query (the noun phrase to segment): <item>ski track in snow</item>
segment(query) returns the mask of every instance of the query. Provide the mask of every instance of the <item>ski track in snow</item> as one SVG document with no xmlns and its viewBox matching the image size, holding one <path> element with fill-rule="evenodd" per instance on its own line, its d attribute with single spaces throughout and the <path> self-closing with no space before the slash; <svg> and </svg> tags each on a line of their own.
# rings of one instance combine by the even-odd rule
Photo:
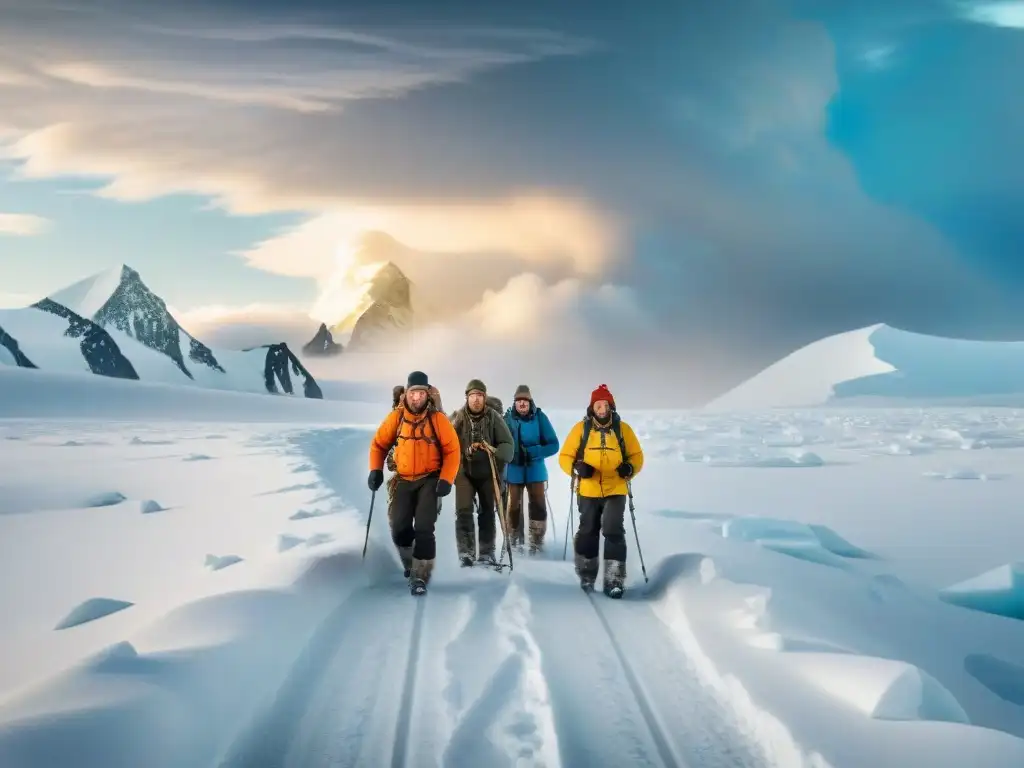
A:
<svg viewBox="0 0 1024 768">
<path fill-rule="evenodd" d="M 427 596 L 412 597 L 396 563 L 394 575 L 349 594 L 313 635 L 270 707 L 232 747 L 220 768 L 292 768 L 322 766 L 389 765 L 393 768 L 496 766 L 628 765 L 703 768 L 752 768 L 763 764 L 728 711 L 702 687 L 684 651 L 645 601 L 639 586 L 617 601 L 580 591 L 570 562 L 562 562 L 551 538 L 542 558 L 517 558 L 514 572 L 458 568 L 451 514 L 443 512 L 438 524 L 438 559 Z M 315 430 L 297 442 L 321 470 L 331 466 L 332 430 Z M 340 467 L 320 475 L 340 495 Z"/>
</svg>

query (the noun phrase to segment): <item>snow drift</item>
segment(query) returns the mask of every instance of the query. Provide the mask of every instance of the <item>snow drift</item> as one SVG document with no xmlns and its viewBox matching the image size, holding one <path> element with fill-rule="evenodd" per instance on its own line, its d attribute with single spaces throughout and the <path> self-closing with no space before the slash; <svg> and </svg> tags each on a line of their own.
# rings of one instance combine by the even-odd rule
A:
<svg viewBox="0 0 1024 768">
<path fill-rule="evenodd" d="M 1007 398 L 1024 401 L 1024 342 L 995 342 L 945 338 L 904 331 L 882 323 L 821 339 L 795 351 L 710 403 L 706 408 L 714 410 L 734 410 L 781 407 L 803 407 L 871 401 L 900 404 L 929 402 L 938 403 L 966 402 L 974 404 L 991 399 Z"/>
<path fill-rule="evenodd" d="M 284 342 L 241 351 L 214 351 L 182 329 L 159 296 L 150 291 L 136 271 L 123 265 L 80 281 L 27 308 L 0 311 L 0 363 L 25 368 L 37 368 L 56 373 L 88 372 L 109 377 L 169 384 L 180 384 L 239 392 L 301 394 L 309 398 L 323 398 L 318 384 Z"/>
</svg>

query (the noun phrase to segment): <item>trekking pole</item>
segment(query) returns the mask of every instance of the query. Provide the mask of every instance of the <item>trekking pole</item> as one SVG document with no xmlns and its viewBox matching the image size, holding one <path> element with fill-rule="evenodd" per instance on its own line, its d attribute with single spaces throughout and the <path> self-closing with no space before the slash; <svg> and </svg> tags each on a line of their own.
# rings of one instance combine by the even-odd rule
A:
<svg viewBox="0 0 1024 768">
<path fill-rule="evenodd" d="M 362 552 L 362 558 L 365 559 L 366 552 L 367 550 L 368 540 L 371 524 L 376 492 L 375 490 L 371 492 L 371 504 L 370 504 L 368 517 L 366 525 L 366 530 L 364 542 L 364 546 Z"/>
<path fill-rule="evenodd" d="M 575 492 L 575 485 L 577 481 L 577 475 L 572 474 L 570 484 L 570 497 L 567 518 L 567 522 L 565 530 L 565 538 L 563 550 L 563 560 L 567 560 L 567 551 L 569 535 L 569 531 L 573 524 L 573 503 Z"/>
<path fill-rule="evenodd" d="M 547 515 L 551 522 L 552 536 L 553 540 L 557 540 L 557 531 L 548 493 L 548 488 L 549 482 L 545 480 L 545 500 L 547 511 Z"/>
<path fill-rule="evenodd" d="M 505 550 L 508 550 L 509 560 L 509 568 L 510 574 L 514 567 L 511 545 L 508 533 L 508 527 L 504 509 L 504 500 L 502 496 L 498 480 L 496 466 L 493 454 L 488 450 L 488 455 L 492 476 L 499 519 L 502 529 L 503 540 L 502 555 L 499 561 L 499 567 L 502 563 Z"/>
<path fill-rule="evenodd" d="M 631 482 L 627 480 L 627 488 L 629 504 L 629 509 L 637 547 L 638 554 L 645 583 L 649 582 L 645 567 L 637 529 L 633 496 L 631 488 Z"/>
</svg>

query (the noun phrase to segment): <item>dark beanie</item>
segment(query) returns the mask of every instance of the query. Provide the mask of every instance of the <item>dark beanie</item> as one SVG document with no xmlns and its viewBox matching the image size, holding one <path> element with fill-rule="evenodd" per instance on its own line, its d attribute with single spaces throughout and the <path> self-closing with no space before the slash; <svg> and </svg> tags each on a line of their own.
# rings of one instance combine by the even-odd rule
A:
<svg viewBox="0 0 1024 768">
<path fill-rule="evenodd" d="M 532 402 L 533 400 L 529 387 L 524 384 L 518 386 L 514 395 L 513 400 L 517 400 L 524 399 Z"/>
<path fill-rule="evenodd" d="M 429 383 L 427 374 L 421 371 L 414 371 L 409 374 L 407 384 L 407 390 L 419 389 L 428 390 L 429 388 Z"/>
<path fill-rule="evenodd" d="M 471 379 L 466 387 L 465 394 L 468 395 L 471 391 L 476 390 L 481 392 L 486 395 L 487 391 L 486 386 L 480 379 Z"/>
</svg>

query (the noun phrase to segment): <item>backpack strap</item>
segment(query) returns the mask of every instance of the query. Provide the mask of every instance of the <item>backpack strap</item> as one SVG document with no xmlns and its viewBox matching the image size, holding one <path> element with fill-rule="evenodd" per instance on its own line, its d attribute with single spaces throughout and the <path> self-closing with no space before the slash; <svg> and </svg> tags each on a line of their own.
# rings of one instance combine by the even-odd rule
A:
<svg viewBox="0 0 1024 768">
<path fill-rule="evenodd" d="M 583 457 L 586 446 L 588 442 L 592 426 L 592 420 L 588 413 L 585 419 L 584 418 L 580 442 L 577 449 L 575 462 L 581 461 Z"/>
<path fill-rule="evenodd" d="M 413 435 L 408 437 L 402 436 L 402 428 L 405 423 L 412 423 L 405 417 L 406 411 L 405 407 L 401 405 L 399 422 L 396 431 L 396 438 L 391 447 L 392 452 L 400 440 L 424 440 L 435 445 L 442 466 L 444 457 L 434 417 L 435 409 L 428 406 L 424 419 L 413 425 Z M 431 429 L 432 436 L 426 436 L 425 426 L 428 421 Z"/>
<path fill-rule="evenodd" d="M 547 445 L 549 441 L 547 439 L 540 414 L 540 409 L 534 406 L 534 418 L 537 422 L 540 445 L 543 446 Z"/>
<path fill-rule="evenodd" d="M 627 451 L 621 430 L 621 421 L 617 413 L 613 413 L 611 425 L 612 430 L 617 440 L 622 458 L 622 462 L 626 463 L 628 459 Z M 576 455 L 576 461 L 582 460 L 586 445 L 587 445 L 592 426 L 592 417 L 588 414 L 583 423 L 583 427 L 580 441 Z"/>
<path fill-rule="evenodd" d="M 628 462 L 628 456 L 627 451 L 621 430 L 621 419 L 619 418 L 617 413 L 614 413 L 612 419 L 612 428 L 619 445 L 623 463 Z"/>
<path fill-rule="evenodd" d="M 434 417 L 434 411 L 429 411 L 426 416 L 426 420 L 430 422 L 431 429 L 434 433 L 434 437 L 433 441 L 437 449 L 439 461 L 439 469 L 444 466 L 444 458 L 443 449 L 439 438 Z"/>
</svg>

